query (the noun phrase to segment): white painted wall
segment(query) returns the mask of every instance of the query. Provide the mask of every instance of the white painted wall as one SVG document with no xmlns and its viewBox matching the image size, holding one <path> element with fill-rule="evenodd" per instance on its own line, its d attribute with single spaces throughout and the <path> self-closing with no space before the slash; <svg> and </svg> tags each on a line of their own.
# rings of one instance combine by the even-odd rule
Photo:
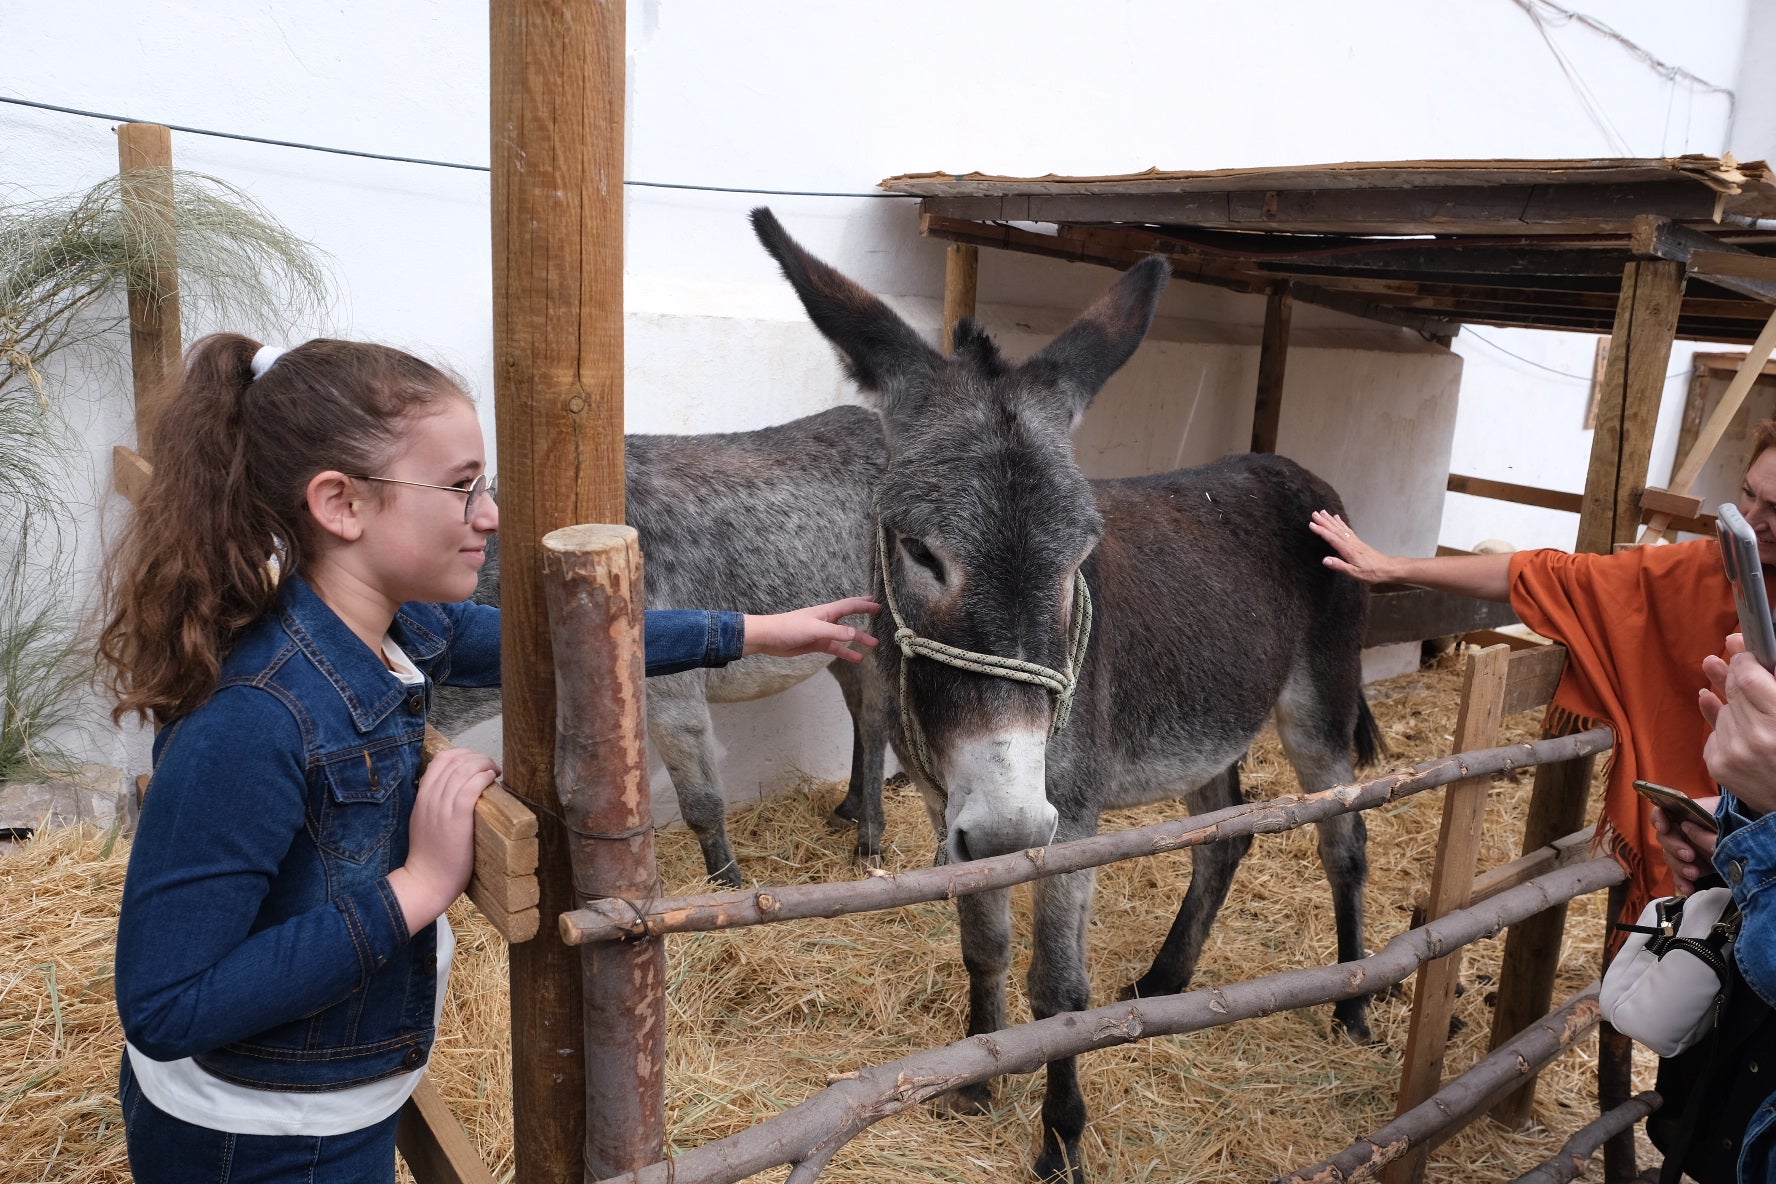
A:
<svg viewBox="0 0 1776 1184">
<path fill-rule="evenodd" d="M 1546 37 L 1517 0 L 1427 6 L 1407 0 L 1286 0 L 1261 7 L 1177 0 L 834 3 L 829 0 L 629 0 L 629 176 L 632 180 L 864 194 L 888 174 L 931 169 L 1074 173 L 1437 157 L 1643 155 L 1722 149 L 1729 124 L 1725 99 L 1654 70 L 1616 41 L 1547 12 Z M 346 6 L 280 5 L 258 0 L 61 0 L 7 11 L 9 53 L 0 96 L 336 147 L 480 164 L 487 160 L 487 6 L 470 0 L 379 0 Z M 919 238 L 911 202 L 863 197 L 784 197 L 630 188 L 627 227 L 627 424 L 642 431 L 734 430 L 787 419 L 855 397 L 744 224 L 747 207 L 768 201 L 794 234 L 929 329 L 937 322 L 943 245 Z M 1330 478 L 1378 545 L 1421 553 L 1437 542 L 1441 482 L 1449 469 L 1559 486 L 1584 452 L 1560 418 L 1578 419 L 1584 388 L 1494 354 L 1467 333 L 1452 356 L 1400 332 L 1304 306 L 1297 310 L 1281 446 Z M 319 330 L 385 340 L 447 363 L 489 392 L 489 242 L 486 174 L 341 157 L 176 133 L 177 162 L 238 184 L 329 256 L 341 298 Z M 1241 448 L 1248 430 L 1262 300 L 1179 283 L 1167 293 L 1155 335 L 1082 426 L 1082 457 L 1092 472 L 1133 472 Z M 731 789 L 778 783 L 787 767 L 842 776 L 847 745 L 837 696 L 822 678 L 775 702 L 717 710 Z M 1618 0 L 1603 14 L 1622 36 L 1710 81 L 1738 77 L 1740 28 L 1770 36 L 1749 0 Z M 0 105 L 0 185 L 42 195 L 84 188 L 114 168 L 115 144 L 106 121 Z M 981 315 L 1014 355 L 1033 347 L 1112 278 L 1100 269 L 988 252 L 982 259 Z M 109 445 L 130 439 L 127 391 L 114 374 L 87 382 L 78 413 L 96 473 L 107 474 Z M 1495 330 L 1485 335 L 1552 366 L 1589 376 L 1590 340 L 1529 344 Z M 99 757 L 140 768 L 143 747 L 102 732 L 91 741 Z M 1444 522 L 1445 542 L 1475 528 Z"/>
</svg>

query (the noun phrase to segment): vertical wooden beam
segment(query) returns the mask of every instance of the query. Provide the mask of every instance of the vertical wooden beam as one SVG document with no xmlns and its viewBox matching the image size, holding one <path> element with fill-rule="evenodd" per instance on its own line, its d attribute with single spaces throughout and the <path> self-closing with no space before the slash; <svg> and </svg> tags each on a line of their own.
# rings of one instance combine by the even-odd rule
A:
<svg viewBox="0 0 1776 1184">
<path fill-rule="evenodd" d="M 1708 367 L 1693 365 L 1672 462 L 1672 473 L 1666 487 L 1676 492 L 1688 492 L 1677 488 L 1676 476 L 1684 460 L 1692 451 L 1702 426 L 1707 400 L 1708 389 L 1712 383 L 1713 373 Z"/>
<path fill-rule="evenodd" d="M 1277 444 L 1292 311 L 1292 303 L 1288 281 L 1278 281 L 1267 296 L 1250 451 L 1274 454 Z"/>
<path fill-rule="evenodd" d="M 1633 543 L 1640 523 L 1639 498 L 1645 487 L 1652 440 L 1685 281 L 1683 264 L 1664 260 L 1635 260 L 1626 265 L 1615 318 L 1598 412 L 1575 551 L 1609 554 L 1617 543 Z"/>
<path fill-rule="evenodd" d="M 599 899 L 642 900 L 655 893 L 656 877 L 645 732 L 642 558 L 636 531 L 628 526 L 594 525 L 557 529 L 542 539 L 544 575 L 555 658 L 559 719 L 555 772 L 570 842 L 576 905 Z M 600 1180 L 657 1162 L 663 1154 L 665 1099 L 665 951 L 663 938 L 587 944 L 581 947 L 586 1071 L 586 1181 Z"/>
<path fill-rule="evenodd" d="M 178 375 L 182 351 L 182 338 L 170 129 L 157 124 L 129 123 L 117 127 L 121 194 L 125 216 L 142 240 L 152 246 L 151 263 L 130 276 L 127 295 L 137 428 L 137 453 L 151 460 L 148 444 L 165 399 L 171 393 L 169 380 Z"/>
<path fill-rule="evenodd" d="M 1507 933 L 1489 1048 L 1494 1050 L 1545 1016 L 1551 1007 L 1567 909 L 1564 903 L 1512 926 Z M 1586 757 L 1575 760 L 1537 766 L 1522 849 L 1525 855 L 1577 830 L 1583 825 L 1595 758 Z M 1531 1077 L 1522 1087 L 1499 1101 L 1490 1112 L 1493 1119 L 1514 1130 L 1530 1121 L 1537 1078 Z"/>
<path fill-rule="evenodd" d="M 1719 402 L 1698 431 L 1695 439 L 1676 467 L 1670 486 L 1671 492 L 1682 494 L 1688 493 L 1731 423 L 1739 414 L 1746 399 L 1776 346 L 1776 312 L 1773 312 L 1724 391 Z M 1670 525 L 1670 515 L 1659 512 L 1649 520 L 1642 543 L 1656 541 Z"/>
<path fill-rule="evenodd" d="M 1412 1011 L 1396 1113 L 1403 1116 L 1439 1090 L 1461 956 L 1460 949 L 1423 965 L 1416 975 Z M 1451 784 L 1445 791 L 1444 810 L 1426 917 L 1430 922 L 1467 906 L 1475 876 L 1491 775 L 1482 775 Z M 1511 648 L 1501 643 L 1471 654 L 1466 667 L 1453 751 L 1466 752 L 1494 746 L 1502 715 Z M 1386 1184 L 1417 1184 L 1424 1179 L 1430 1148 L 1426 1146 L 1408 1152 L 1386 1167 Z"/>
<path fill-rule="evenodd" d="M 944 291 L 943 329 L 940 349 L 946 355 L 952 352 L 955 326 L 962 318 L 974 318 L 977 298 L 978 264 L 978 247 L 972 244 L 952 243 L 947 246 Z"/>
<path fill-rule="evenodd" d="M 555 683 L 541 583 L 540 538 L 549 531 L 581 522 L 624 522 L 622 272 L 625 6 L 589 0 L 492 0 L 490 7 L 491 177 L 496 415 L 503 532 L 503 679 L 505 784 L 538 813 L 540 910 L 546 927 L 573 905 L 567 843 L 554 794 Z M 546 938 L 510 947 L 516 1184 L 569 1184 L 582 1178 L 586 1138 L 580 958 L 560 942 Z"/>
</svg>

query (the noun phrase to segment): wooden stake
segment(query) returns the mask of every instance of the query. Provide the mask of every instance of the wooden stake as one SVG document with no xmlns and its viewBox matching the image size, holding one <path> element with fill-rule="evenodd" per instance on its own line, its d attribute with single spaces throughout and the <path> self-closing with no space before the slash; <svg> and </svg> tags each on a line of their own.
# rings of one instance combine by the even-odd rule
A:
<svg viewBox="0 0 1776 1184">
<path fill-rule="evenodd" d="M 495 1184 L 495 1179 L 429 1076 L 421 1081 L 411 1098 L 401 1109 L 397 1127 L 396 1146 L 414 1178 L 422 1184 Z"/>
<path fill-rule="evenodd" d="M 1567 910 L 1562 904 L 1516 924 L 1506 935 L 1490 1044 L 1496 1050 L 1546 1013 L 1552 1001 Z M 1567 762 L 1538 765 L 1525 827 L 1523 852 L 1526 856 L 1578 828 L 1584 820 L 1595 761 L 1590 756 Z M 1492 1119 L 1513 1129 L 1523 1126 L 1531 1117 L 1536 1083 L 1533 1078 L 1492 1107 Z"/>
<path fill-rule="evenodd" d="M 976 309 L 978 272 L 978 246 L 951 242 L 946 251 L 943 324 L 941 350 L 946 355 L 952 352 L 954 329 L 961 319 L 974 317 Z"/>
<path fill-rule="evenodd" d="M 490 15 L 491 185 L 494 298 L 493 342 L 504 555 L 503 616 L 504 769 L 506 784 L 538 813 L 540 912 L 550 919 L 573 906 L 568 850 L 554 794 L 555 684 L 540 576 L 539 540 L 550 530 L 576 523 L 624 521 L 622 257 L 625 6 L 588 0 L 492 0 Z M 562 1184 L 582 1178 L 585 1143 L 580 958 L 553 940 L 511 947 L 515 1184 Z"/>
<path fill-rule="evenodd" d="M 579 526 L 553 531 L 543 539 L 543 561 L 551 632 L 555 645 L 559 729 L 556 752 L 557 787 L 570 840 L 575 896 L 583 900 L 643 901 L 657 893 L 645 732 L 642 562 L 637 533 L 628 526 Z M 665 952 L 662 938 L 582 946 L 586 1083 L 586 1179 L 598 1180 L 660 1160 L 664 1142 Z"/>
<path fill-rule="evenodd" d="M 1738 412 L 1776 346 L 1776 311 L 1770 318 L 1738 368 L 1716 407 L 1697 434 L 1695 441 L 1674 473 L 1669 488 L 1672 493 L 1687 494 Z M 1669 526 L 1671 515 L 1657 513 L 1648 523 L 1640 543 L 1656 542 Z"/>
<path fill-rule="evenodd" d="M 155 250 L 152 265 L 131 277 L 128 290 L 131 351 L 137 427 L 137 451 L 145 457 L 163 402 L 171 394 L 169 381 L 179 373 L 182 344 L 170 130 L 162 125 L 129 122 L 117 128 L 122 193 L 126 214 Z"/>
<path fill-rule="evenodd" d="M 1288 281 L 1279 281 L 1267 296 L 1250 451 L 1274 454 L 1277 445 L 1293 302 Z"/>
<path fill-rule="evenodd" d="M 1575 551 L 1608 554 L 1617 543 L 1632 543 L 1640 520 L 1639 495 L 1645 486 L 1652 439 L 1683 291 L 1684 267 L 1680 262 L 1632 260 L 1625 268 L 1606 367 Z"/>
<path fill-rule="evenodd" d="M 1422 967 L 1417 976 L 1396 1115 L 1405 1116 L 1439 1090 L 1461 958 L 1459 950 Z M 1441 831 L 1432 876 L 1426 920 L 1435 920 L 1467 906 L 1475 877 L 1491 775 L 1482 775 L 1458 781 L 1445 791 Z M 1466 668 L 1454 744 L 1457 753 L 1493 746 L 1502 716 L 1511 651 L 1508 645 L 1495 645 L 1471 655 Z M 1418 1184 L 1424 1177 L 1428 1147 L 1406 1153 L 1388 1167 L 1387 1184 Z"/>
</svg>

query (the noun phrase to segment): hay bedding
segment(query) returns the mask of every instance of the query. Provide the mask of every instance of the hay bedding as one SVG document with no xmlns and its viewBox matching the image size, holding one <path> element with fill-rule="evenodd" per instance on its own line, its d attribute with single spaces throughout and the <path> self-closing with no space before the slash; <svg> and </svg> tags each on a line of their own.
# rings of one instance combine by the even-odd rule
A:
<svg viewBox="0 0 1776 1184">
<path fill-rule="evenodd" d="M 938 902 L 887 913 L 682 938 L 669 942 L 669 1142 L 677 1149 L 735 1132 L 810 1095 L 827 1076 L 954 1040 L 963 1031 L 966 993 L 953 907 Z M 1388 1121 L 1407 1031 L 1408 993 L 1374 1004 L 1375 1045 L 1357 1047 L 1332 1037 L 1327 1006 L 1192 1035 L 1160 1038 L 1083 1057 L 1080 1077 L 1093 1118 L 1086 1135 L 1087 1167 L 1102 1181 L 1264 1180 L 1317 1160 Z M 127 1181 L 115 1084 L 120 1044 L 110 981 L 112 942 L 127 846 L 103 834 L 69 831 L 46 835 L 0 861 L 0 1125 L 5 1148 L 0 1180 Z M 1206 986 L 1333 959 L 1331 904 L 1310 831 L 1258 837 L 1211 938 L 1195 981 Z M 844 1150 L 822 1178 L 836 1183 L 895 1180 L 989 1184 L 1026 1179 L 1039 1120 L 1041 1074 L 1002 1080 L 992 1116 L 958 1120 L 919 1107 L 876 1125 Z M 432 1072 L 498 1177 L 509 1178 L 512 1163 L 504 944 L 469 908 L 458 905 L 459 966 Z M 1093 1000 L 1101 1003 L 1142 972 L 1169 926 L 1189 875 L 1187 852 L 1102 868 L 1090 942 Z M 1482 1122 L 1433 1155 L 1431 1178 L 1508 1180 L 1550 1155 L 1594 1113 L 1594 1042 L 1545 1071 L 1531 1130 L 1511 1133 Z M 732 819 L 732 835 L 746 871 L 766 884 L 850 878 L 849 839 L 819 826 L 843 787 L 814 784 Z M 1404 928 L 1433 859 L 1442 795 L 1433 792 L 1369 814 L 1371 871 L 1368 928 L 1372 947 Z M 1370 689 L 1395 764 L 1447 753 L 1460 676 L 1452 666 L 1403 676 Z M 1469 947 L 1449 1065 L 1463 1068 L 1482 1055 L 1490 1024 L 1490 989 L 1503 941 Z M 887 804 L 890 867 L 927 865 L 935 845 L 915 792 L 890 788 Z M 1594 977 L 1602 928 L 1602 895 L 1574 903 L 1557 1000 Z M 1485 866 L 1513 858 L 1531 778 L 1498 781 L 1489 806 Z M 702 890 L 700 852 L 682 828 L 659 835 L 661 871 L 671 892 Z M 1244 785 L 1254 799 L 1294 791 L 1294 778 L 1268 733 L 1249 757 Z M 1106 816 L 1106 830 L 1162 820 L 1177 810 L 1164 805 Z M 1507 740 L 1534 738 L 1534 714 L 1507 720 Z M 1027 1017 L 1020 958 L 1012 989 L 1012 1016 Z M 1027 933 L 1029 890 L 1014 892 L 1021 934 Z M 1649 1084 L 1654 1062 L 1642 1051 L 1636 1077 Z"/>
</svg>

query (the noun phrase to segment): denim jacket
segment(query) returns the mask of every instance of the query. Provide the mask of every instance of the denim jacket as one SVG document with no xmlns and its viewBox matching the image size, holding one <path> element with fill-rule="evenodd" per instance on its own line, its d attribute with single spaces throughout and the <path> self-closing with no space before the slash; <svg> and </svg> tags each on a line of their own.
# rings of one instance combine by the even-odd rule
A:
<svg viewBox="0 0 1776 1184">
<path fill-rule="evenodd" d="M 1722 830 L 1713 865 L 1725 880 L 1742 915 L 1741 931 L 1733 952 L 1741 977 L 1764 1002 L 1776 1008 L 1776 813 L 1750 819 L 1733 794 L 1724 792 L 1717 814 Z M 1776 1093 L 1772 1093 L 1757 1110 L 1746 1132 L 1739 1162 L 1739 1180 L 1759 1184 L 1776 1179 Z"/>
<path fill-rule="evenodd" d="M 436 925 L 410 935 L 387 875 L 405 862 L 427 704 L 433 683 L 486 687 L 499 683 L 499 610 L 474 604 L 403 604 L 389 632 L 428 680 L 424 689 L 407 689 L 298 575 L 287 578 L 278 606 L 244 631 L 225 661 L 217 690 L 198 709 L 161 731 L 155 742 L 155 769 L 133 846 L 119 923 L 115 975 L 118 1008 L 128 1041 L 157 1061 L 192 1057 L 208 1072 L 239 1085 L 289 1092 L 326 1091 L 362 1084 L 422 1066 L 434 1037 Z M 740 614 L 671 611 L 647 614 L 646 643 L 650 674 L 723 663 L 740 656 L 743 636 Z"/>
</svg>

